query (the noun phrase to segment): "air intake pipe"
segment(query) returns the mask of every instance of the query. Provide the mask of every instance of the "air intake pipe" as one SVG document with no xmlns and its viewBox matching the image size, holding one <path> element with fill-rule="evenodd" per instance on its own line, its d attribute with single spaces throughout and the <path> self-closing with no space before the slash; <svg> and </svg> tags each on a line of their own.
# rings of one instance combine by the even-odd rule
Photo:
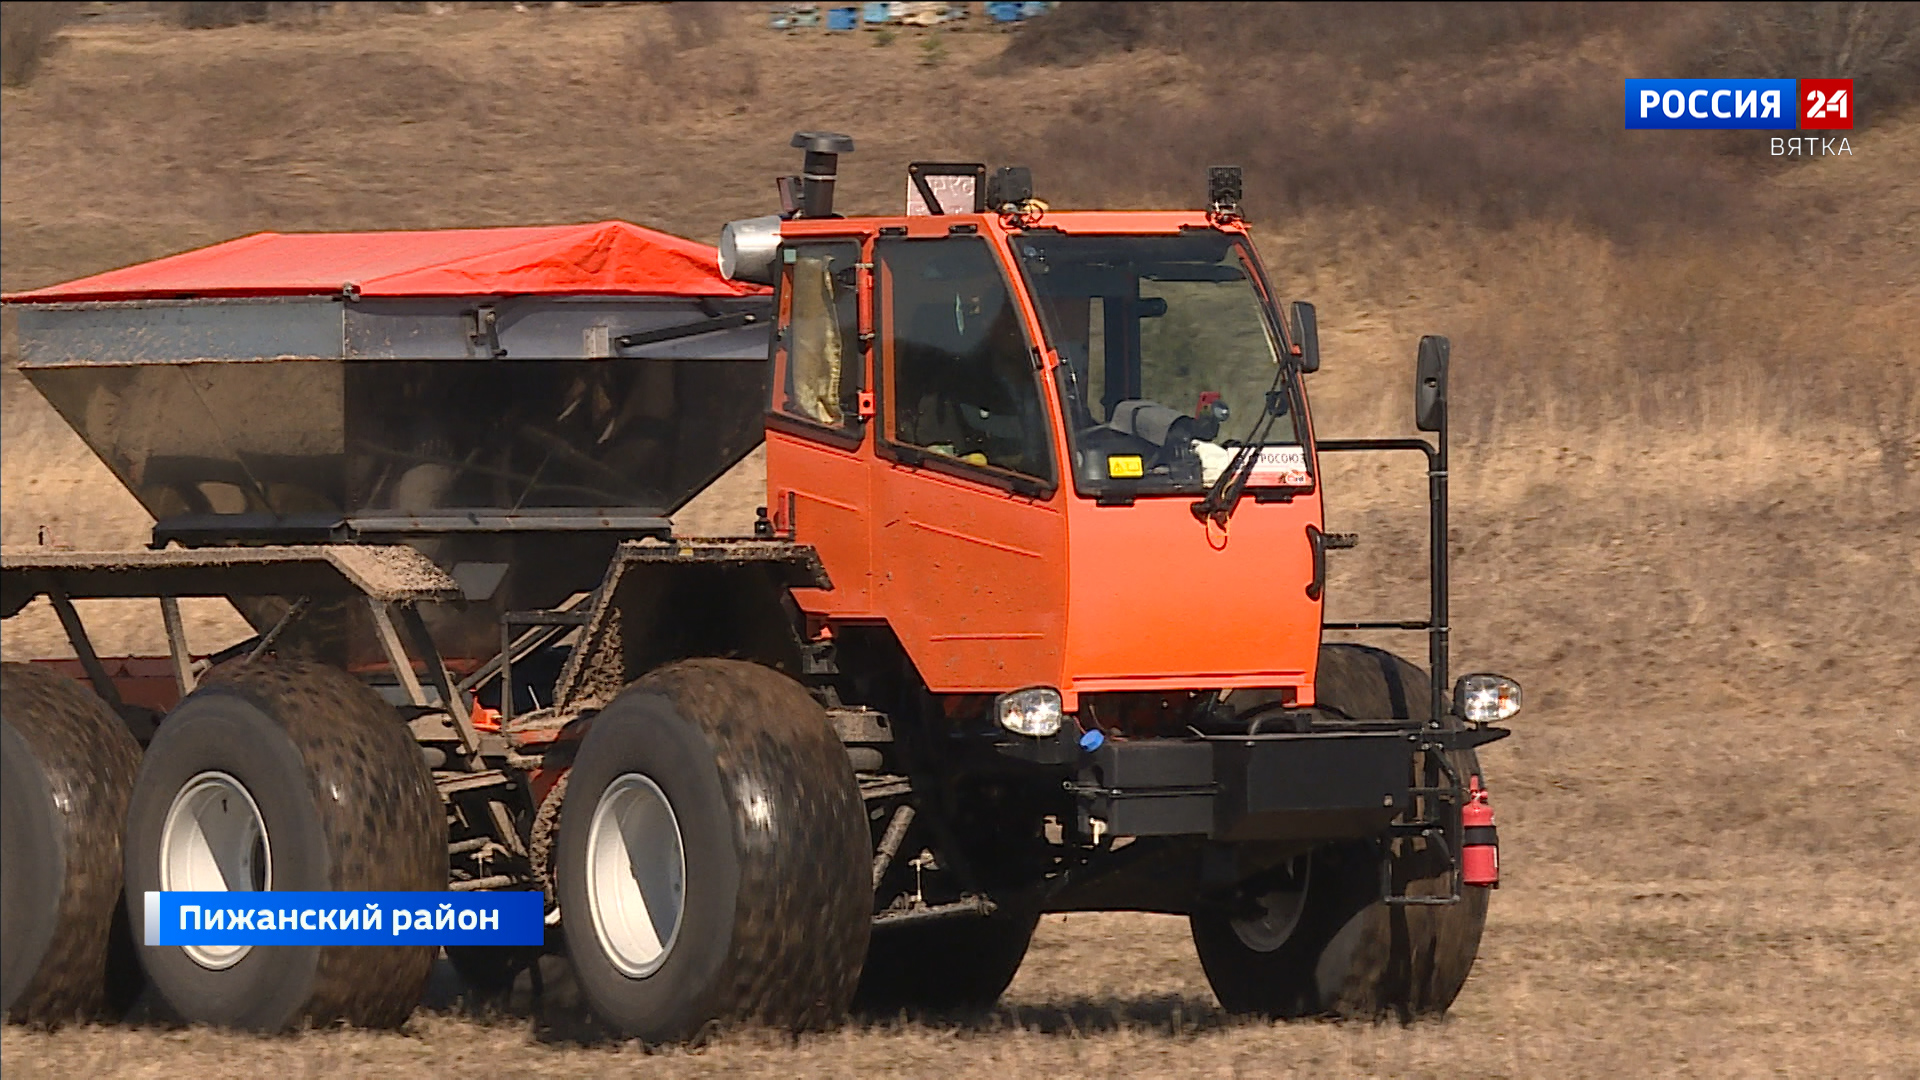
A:
<svg viewBox="0 0 1920 1080">
<path fill-rule="evenodd" d="M 798 216 L 808 218 L 833 218 L 834 189 L 837 176 L 837 160 L 839 155 L 854 152 L 854 141 L 847 135 L 825 132 L 799 132 L 792 137 L 791 146 L 805 151 L 802 172 Z"/>
</svg>

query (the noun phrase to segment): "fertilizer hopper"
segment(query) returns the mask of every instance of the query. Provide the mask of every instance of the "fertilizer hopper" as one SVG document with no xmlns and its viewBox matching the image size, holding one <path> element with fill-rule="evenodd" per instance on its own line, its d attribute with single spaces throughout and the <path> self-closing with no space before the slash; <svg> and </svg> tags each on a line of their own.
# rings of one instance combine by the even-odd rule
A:
<svg viewBox="0 0 1920 1080">
<path fill-rule="evenodd" d="M 596 586 L 619 540 L 667 535 L 669 516 L 760 443 L 769 301 L 761 288 L 723 279 L 712 248 L 617 221 L 573 226 L 347 234 L 262 234 L 8 298 L 17 311 L 23 373 L 155 518 L 154 546 L 209 547 L 325 542 L 405 543 L 430 556 L 458 580 L 467 599 L 433 613 L 434 637 L 456 670 L 497 653 L 503 611 L 553 607 Z M 288 629 L 281 645 L 340 664 L 376 664 L 382 655 L 360 606 L 310 610 Z M 288 601 L 236 599 L 244 616 L 264 633 Z"/>
</svg>

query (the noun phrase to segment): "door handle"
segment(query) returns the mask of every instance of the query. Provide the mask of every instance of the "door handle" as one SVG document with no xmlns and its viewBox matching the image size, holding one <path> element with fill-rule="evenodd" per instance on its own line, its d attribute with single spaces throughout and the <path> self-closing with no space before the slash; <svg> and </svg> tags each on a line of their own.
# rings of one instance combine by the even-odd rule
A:
<svg viewBox="0 0 1920 1080">
<path fill-rule="evenodd" d="M 1326 569 L 1326 534 L 1316 526 L 1310 524 L 1306 528 L 1306 535 L 1310 547 L 1312 562 L 1312 577 L 1305 589 L 1306 596 L 1311 600 L 1320 601 L 1324 588 Z"/>
</svg>

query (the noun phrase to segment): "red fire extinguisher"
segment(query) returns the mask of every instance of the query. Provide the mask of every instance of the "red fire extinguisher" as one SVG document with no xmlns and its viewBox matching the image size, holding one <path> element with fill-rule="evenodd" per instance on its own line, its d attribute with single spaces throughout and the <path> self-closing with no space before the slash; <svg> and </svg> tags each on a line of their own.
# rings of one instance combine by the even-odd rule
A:
<svg viewBox="0 0 1920 1080">
<path fill-rule="evenodd" d="M 1479 776 L 1470 777 L 1468 800 L 1461 810 L 1463 828 L 1462 879 L 1465 885 L 1497 888 L 1499 883 L 1499 867 L 1498 846 L 1494 814 Z"/>
</svg>

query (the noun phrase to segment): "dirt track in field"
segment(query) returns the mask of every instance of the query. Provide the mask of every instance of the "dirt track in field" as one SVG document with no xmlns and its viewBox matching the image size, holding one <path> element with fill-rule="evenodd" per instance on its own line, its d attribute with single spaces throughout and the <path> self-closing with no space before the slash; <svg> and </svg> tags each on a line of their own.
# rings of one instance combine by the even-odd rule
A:
<svg viewBox="0 0 1920 1080">
<path fill-rule="evenodd" d="M 1259 233 L 1266 259 L 1300 274 L 1319 307 L 1329 362 L 1312 386 L 1323 435 L 1404 431 L 1406 369 L 1418 333 L 1454 332 L 1461 444 L 1455 466 L 1456 663 L 1515 674 L 1530 694 L 1514 738 L 1484 752 L 1500 822 L 1506 884 L 1495 897 L 1480 962 L 1448 1021 L 1412 1026 L 1235 1023 L 1213 1004 L 1180 919 L 1115 915 L 1050 916 L 1003 1008 L 980 1022 L 904 1024 L 871 1018 L 798 1042 L 747 1033 L 694 1052 L 575 1045 L 522 1016 L 468 1017 L 453 1005 L 422 1009 L 403 1033 L 324 1032 L 275 1039 L 142 1027 L 0 1032 L 6 1077 L 456 1075 L 1100 1077 L 1431 1076 L 1920 1076 L 1920 563 L 1920 119 L 1911 115 L 1857 139 L 1862 153 L 1752 180 L 1772 214 L 1829 207 L 1787 240 L 1681 234 L 1624 245 L 1551 220 L 1493 230 L 1340 211 L 1320 231 Z M 894 205 L 904 160 L 1029 153 L 1062 103 L 1107 87 L 1180 89 L 1181 63 L 1147 50 L 1072 68 L 979 75 L 998 38 L 955 34 L 940 65 L 916 45 L 769 37 L 742 21 L 723 42 L 654 55 L 667 17 L 650 6 L 541 15 L 489 12 L 201 32 L 132 25 L 77 30 L 31 88 L 4 90 L 1 276 L 9 290 L 39 285 L 258 229 L 416 227 L 622 217 L 709 239 L 719 220 L 763 211 L 794 128 L 838 125 L 863 139 L 842 193 L 850 209 Z M 151 522 L 12 369 L 10 339 L 0 437 L 0 541 L 86 548 L 141 546 Z M 1344 461 L 1328 468 L 1330 527 L 1363 536 L 1334 566 L 1332 618 L 1417 609 L 1422 483 L 1412 473 Z M 85 612 L 103 653 L 160 653 L 157 618 L 141 604 L 101 604 Z M 750 467 L 682 517 L 688 532 L 722 532 L 748 521 L 759 497 Z M 63 652 L 51 613 L 31 611 L 5 625 L 8 660 Z M 223 603 L 187 606 L 194 647 L 216 649 L 245 632 Z M 1599 36 L 1541 64 L 1597 64 L 1614 90 L 1620 43 Z M 643 54 L 700 83 L 682 102 L 637 67 Z M 1807 357 L 1799 383 L 1763 367 L 1779 325 L 1779 350 Z M 821 71 L 858 71 L 867 85 L 817 79 Z"/>
</svg>

